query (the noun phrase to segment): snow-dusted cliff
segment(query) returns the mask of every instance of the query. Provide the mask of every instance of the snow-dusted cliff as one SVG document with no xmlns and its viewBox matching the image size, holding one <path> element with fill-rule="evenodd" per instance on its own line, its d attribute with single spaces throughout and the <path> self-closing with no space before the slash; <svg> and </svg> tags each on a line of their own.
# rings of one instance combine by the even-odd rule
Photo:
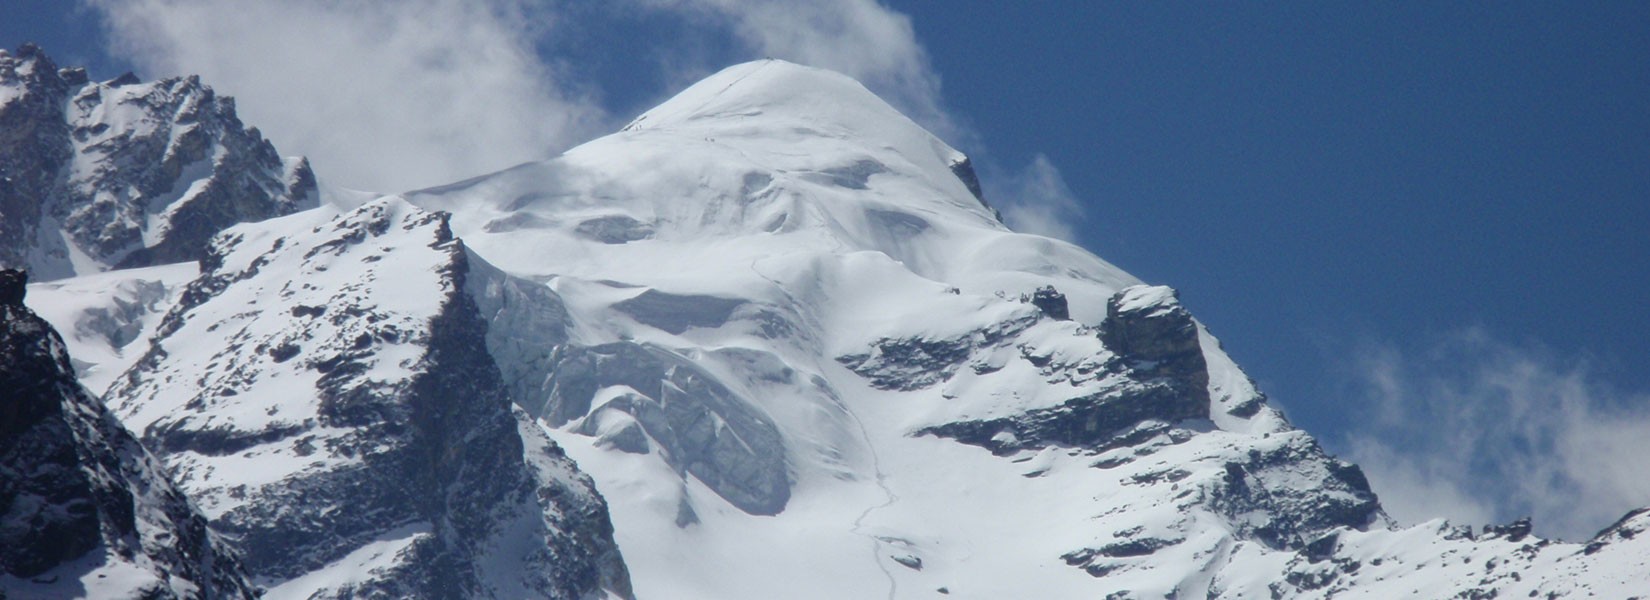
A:
<svg viewBox="0 0 1650 600">
<path fill-rule="evenodd" d="M 148 599 L 253 598 L 255 593 L 236 557 L 208 527 L 206 520 L 169 479 L 164 469 L 95 397 L 77 383 L 62 340 L 48 323 L 23 306 L 25 277 L 20 271 L 0 270 L 0 431 L 0 598 L 144 598 Z"/>
</svg>

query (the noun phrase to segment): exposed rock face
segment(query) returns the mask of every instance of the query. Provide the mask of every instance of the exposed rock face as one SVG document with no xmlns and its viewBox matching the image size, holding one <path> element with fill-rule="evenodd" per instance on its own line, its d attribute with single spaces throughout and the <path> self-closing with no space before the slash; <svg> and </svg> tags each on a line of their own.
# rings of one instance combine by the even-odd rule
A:
<svg viewBox="0 0 1650 600">
<path fill-rule="evenodd" d="M 1206 418 L 1209 399 L 1207 365 L 1199 343 L 1198 328 L 1190 314 L 1179 302 L 1177 292 L 1165 286 L 1135 286 L 1123 289 L 1107 301 L 1107 319 L 1102 323 L 1100 335 L 1103 342 L 1142 380 L 1162 380 L 1172 387 L 1179 398 L 1171 412 L 1189 418 L 1197 416 Z"/>
<path fill-rule="evenodd" d="M 955 422 L 927 428 L 921 431 L 987 447 L 999 453 L 1054 444 L 1104 450 L 1139 442 L 1168 430 L 1170 426 L 1184 421 L 1209 418 L 1209 377 L 1199 342 L 1197 325 L 1177 300 L 1174 290 L 1165 287 L 1135 286 L 1120 291 L 1109 300 L 1107 317 L 1100 327 L 1099 337 L 1110 354 L 1083 365 L 1060 365 L 1035 353 L 1026 353 L 1025 359 L 1044 369 L 1048 375 L 1074 382 L 1106 376 L 1114 383 L 1089 394 L 1077 396 L 1048 408 L 1038 408 L 1001 418 Z M 1050 287 L 1038 290 L 1032 301 L 1045 315 L 1065 314 L 1065 297 Z M 972 358 L 973 350 L 959 354 L 957 363 Z M 1020 329 L 1004 328 L 1017 334 Z"/>
<path fill-rule="evenodd" d="M 144 84 L 129 76 L 104 83 L 88 82 L 83 69 L 60 69 L 36 47 L 27 44 L 13 53 L 0 51 L 0 217 L 0 265 L 29 266 L 42 281 L 106 268 L 154 265 L 202 258 L 212 235 L 233 224 L 269 218 L 316 206 L 316 180 L 307 162 L 301 159 L 283 160 L 257 130 L 245 127 L 236 116 L 233 99 L 219 96 L 193 76 Z"/>
<path fill-rule="evenodd" d="M 1000 211 L 990 205 L 985 196 L 977 175 L 970 158 L 960 155 L 949 163 L 950 170 L 964 185 L 970 194 L 991 212 L 996 221 L 1002 222 L 1003 218 Z"/>
<path fill-rule="evenodd" d="M 1181 389 L 1199 401 L 1207 403 L 1209 378 L 1198 341 L 1198 325 L 1180 304 L 1180 296 L 1173 289 L 1159 285 L 1137 285 L 1124 289 L 1105 303 L 1105 321 L 1101 325 L 1101 341 L 1143 377 L 1165 377 L 1181 382 Z"/>
<path fill-rule="evenodd" d="M 1229 519 L 1240 538 L 1256 540 L 1270 548 L 1296 550 L 1327 532 L 1340 528 L 1362 530 L 1381 523 L 1386 519 L 1360 467 L 1329 456 L 1313 439 L 1296 433 L 1278 435 L 1283 443 L 1250 451 L 1245 460 L 1228 463 L 1222 476 L 1206 488 L 1208 506 Z M 1305 486 L 1300 483 L 1302 479 L 1312 482 Z"/>
<path fill-rule="evenodd" d="M 50 326 L 22 305 L 24 275 L 14 270 L 0 271 L 0 391 L 0 496 L 0 597 L 201 598 L 250 598 L 256 595 L 235 557 L 226 550 L 188 499 L 171 484 L 161 467 L 97 400 L 76 382 L 61 340 Z"/>
<path fill-rule="evenodd" d="M 837 361 L 856 373 L 868 379 L 873 386 L 881 389 L 909 391 L 930 387 L 951 377 L 967 362 L 983 349 L 1001 344 L 1031 325 L 1035 320 L 1034 315 L 1024 315 L 1019 318 L 1001 322 L 963 335 L 937 339 L 921 337 L 895 338 L 884 338 L 875 342 L 869 352 L 850 354 L 837 357 Z"/>
<path fill-rule="evenodd" d="M 0 269 L 0 305 L 22 305 L 26 294 L 28 277 L 27 272 L 23 270 Z"/>
<path fill-rule="evenodd" d="M 506 385 L 486 349 L 488 326 L 469 291 L 470 256 L 447 228 L 446 217 L 387 199 L 332 218 L 322 211 L 232 228 L 216 239 L 199 276 L 161 325 L 153 347 L 110 391 L 111 404 L 151 443 L 202 505 L 215 526 L 243 550 L 249 569 L 279 594 L 305 597 L 580 598 L 602 593 L 629 596 L 628 577 L 612 539 L 604 504 L 590 483 L 524 415 L 513 414 Z"/>
</svg>

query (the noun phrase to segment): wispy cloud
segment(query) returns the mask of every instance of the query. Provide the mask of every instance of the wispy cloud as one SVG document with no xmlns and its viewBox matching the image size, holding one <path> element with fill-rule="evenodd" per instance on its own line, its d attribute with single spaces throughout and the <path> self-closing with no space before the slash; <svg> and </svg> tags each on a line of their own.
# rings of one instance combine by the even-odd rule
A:
<svg viewBox="0 0 1650 600">
<path fill-rule="evenodd" d="M 1641 460 L 1650 454 L 1650 395 L 1622 392 L 1604 383 L 1590 371 L 1586 361 L 1558 355 L 1542 347 L 1504 342 L 1478 328 L 1442 337 L 1422 350 L 1406 352 L 1391 345 L 1371 345 L 1360 352 L 1357 372 L 1363 400 L 1364 427 L 1346 436 L 1353 460 L 1364 468 L 1391 515 L 1408 523 L 1441 516 L 1463 523 L 1485 523 L 1532 515 L 1538 533 L 1570 539 L 1585 539 L 1632 508 L 1650 504 L 1650 479 L 1643 476 Z"/>
<path fill-rule="evenodd" d="M 554 29 L 556 14 L 549 4 L 527 0 L 410 0 L 394 2 L 287 0 L 276 2 L 220 2 L 213 0 L 87 0 L 103 15 L 112 47 L 152 76 L 198 74 L 222 93 L 236 96 L 244 120 L 261 128 L 284 152 L 310 155 L 323 176 L 347 186 L 386 191 L 443 183 L 551 155 L 592 135 L 605 116 L 602 108 L 559 79 L 553 63 L 536 54 L 534 40 Z"/>
<path fill-rule="evenodd" d="M 344 186 L 379 191 L 396 191 L 445 183 L 555 154 L 613 128 L 630 108 L 603 104 L 606 92 L 579 78 L 563 56 L 565 32 L 579 31 L 579 43 L 611 43 L 639 56 L 655 56 L 664 86 L 681 86 L 736 61 L 773 57 L 838 71 L 854 77 L 954 146 L 978 150 L 983 141 L 944 103 L 940 79 L 907 16 L 874 0 L 623 0 L 593 8 L 548 0 L 409 0 L 401 2 L 311 0 L 229 3 L 212 0 L 81 0 L 102 15 L 112 49 L 151 76 L 198 74 L 222 93 L 236 96 L 245 121 L 260 127 L 284 153 L 309 155 L 324 179 Z M 1038 155 L 1022 170 L 979 164 L 990 198 L 1018 230 L 1073 240 L 1083 211 L 1048 158 Z M 622 29 L 584 27 L 582 20 L 637 10 L 678 22 L 689 35 L 640 37 Z M 721 51 L 706 51 L 706 37 L 724 41 Z"/>
<path fill-rule="evenodd" d="M 988 168 L 988 176 L 983 183 L 988 200 L 1000 210 L 1006 223 L 1016 231 L 1046 236 L 1073 242 L 1079 241 L 1076 227 L 1084 218 L 1083 205 L 1075 197 L 1058 170 L 1046 156 L 1038 154 L 1021 170 L 1005 170 L 999 167 Z"/>
<path fill-rule="evenodd" d="M 837 71 L 854 77 L 920 123 L 956 144 L 971 141 L 973 136 L 946 110 L 941 94 L 940 78 L 916 35 L 909 17 L 872 0 L 775 0 L 756 2 L 745 0 L 635 0 L 654 9 L 675 11 L 724 25 L 748 47 L 754 57 L 766 56 Z"/>
</svg>

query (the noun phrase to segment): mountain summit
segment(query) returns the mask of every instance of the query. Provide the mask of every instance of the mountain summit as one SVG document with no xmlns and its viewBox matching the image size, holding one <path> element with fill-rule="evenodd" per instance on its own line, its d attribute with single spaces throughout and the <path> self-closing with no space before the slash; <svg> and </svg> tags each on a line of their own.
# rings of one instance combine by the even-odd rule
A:
<svg viewBox="0 0 1650 600">
<path fill-rule="evenodd" d="M 929 178 L 928 185 L 950 197 L 980 196 L 977 180 L 966 157 L 896 110 L 853 79 L 837 73 L 773 59 L 732 66 L 692 86 L 632 121 L 623 131 L 671 132 L 683 135 L 699 134 L 749 149 L 766 148 L 770 153 L 765 158 L 784 165 L 783 157 L 800 158 L 782 148 L 793 143 L 817 147 L 826 139 L 845 140 L 860 150 L 884 149 L 907 164 L 897 165 L 899 171 L 920 172 Z M 954 175 L 968 192 L 962 195 L 947 175 Z M 977 209 L 972 203 L 961 203 L 964 208 Z M 809 161 L 798 161 L 795 166 L 807 165 Z"/>
<path fill-rule="evenodd" d="M 164 284 L 136 311 L 106 282 L 187 279 L 169 271 L 121 271 L 36 286 L 64 327 L 147 332 L 103 365 L 131 365 L 106 392 L 115 411 L 167 465 L 213 525 L 246 553 L 248 567 L 276 598 L 407 594 L 434 597 L 838 598 L 1233 598 L 1622 596 L 1644 588 L 1650 524 L 1637 512 L 1583 545 L 1537 540 L 1523 523 L 1475 530 L 1436 522 L 1400 529 L 1387 518 L 1359 468 L 1331 456 L 1269 403 L 1170 287 L 1147 284 L 1071 243 L 1009 231 L 982 197 L 967 159 L 846 76 L 780 61 L 755 61 L 718 72 L 613 133 L 553 158 L 448 185 L 230 227 L 212 239 L 193 282 Z M 70 350 L 109 354 L 93 335 Z"/>
</svg>

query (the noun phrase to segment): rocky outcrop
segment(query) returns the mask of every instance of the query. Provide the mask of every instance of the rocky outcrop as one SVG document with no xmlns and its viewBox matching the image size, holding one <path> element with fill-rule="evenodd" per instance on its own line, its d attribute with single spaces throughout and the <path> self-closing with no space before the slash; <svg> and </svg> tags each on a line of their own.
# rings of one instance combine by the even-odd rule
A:
<svg viewBox="0 0 1650 600">
<path fill-rule="evenodd" d="M 1029 297 L 1029 301 L 1047 316 L 1056 320 L 1071 320 L 1069 306 L 1065 295 L 1052 286 L 1045 286 L 1038 289 Z"/>
<path fill-rule="evenodd" d="M 1000 211 L 994 207 L 986 200 L 984 192 L 970 158 L 960 154 L 948 164 L 950 170 L 964 185 L 968 191 L 983 207 L 987 208 L 998 222 L 1004 222 Z"/>
<path fill-rule="evenodd" d="M 1176 413 L 1207 415 L 1209 377 L 1198 335 L 1198 327 L 1188 311 L 1180 304 L 1177 292 L 1165 286 L 1142 286 L 1124 288 L 1107 301 L 1107 318 L 1101 325 L 1100 337 L 1107 348 L 1111 349 L 1132 372 L 1137 379 L 1166 381 L 1178 396 Z"/>
<path fill-rule="evenodd" d="M 873 343 L 869 352 L 838 356 L 836 360 L 880 389 L 910 391 L 929 387 L 949 379 L 966 363 L 983 349 L 999 345 L 1029 327 L 1035 320 L 1035 315 L 1028 315 L 994 324 L 963 335 L 943 338 L 914 337 L 902 338 L 883 338 Z"/>
<path fill-rule="evenodd" d="M 26 278 L 21 271 L 0 270 L 0 390 L 0 516 L 0 597 L 201 598 L 250 598 L 256 595 L 237 561 L 212 532 L 190 501 L 168 480 L 165 471 L 101 403 L 77 384 L 61 339 L 50 326 L 21 304 Z"/>
<path fill-rule="evenodd" d="M 28 274 L 25 270 L 0 269 L 0 305 L 11 306 L 21 306 L 26 296 L 28 279 Z"/>
<path fill-rule="evenodd" d="M 1051 407 L 1030 409 L 1011 416 L 989 419 L 960 421 L 924 428 L 920 433 L 947 437 L 1002 453 L 1051 445 L 1081 447 L 1099 451 L 1149 438 L 1182 421 L 1209 418 L 1208 372 L 1198 339 L 1196 322 L 1178 302 L 1175 292 L 1168 287 L 1134 286 L 1120 291 L 1109 299 L 1107 317 L 1100 327 L 1099 339 L 1110 354 L 1097 366 L 1083 367 L 1113 377 L 1113 383 L 1092 393 L 1071 398 Z M 1066 311 L 1064 297 L 1051 287 L 1038 290 L 1032 300 L 1044 314 L 1057 318 Z M 1047 360 L 1031 352 L 1024 352 L 1025 359 L 1035 363 Z M 1055 380 L 1061 377 L 1053 372 L 1077 367 L 1060 364 L 1049 373 Z M 959 352 L 953 363 L 971 359 L 972 352 Z M 1081 373 L 1077 377 L 1093 379 L 1094 373 Z"/>
<path fill-rule="evenodd" d="M 1364 529 L 1385 519 L 1377 499 L 1361 469 L 1355 465 L 1329 456 L 1314 440 L 1299 434 L 1279 434 L 1285 443 L 1258 448 L 1240 460 L 1229 462 L 1218 479 L 1211 479 L 1205 489 L 1207 505 L 1228 519 L 1240 537 L 1258 541 L 1272 548 L 1294 550 L 1301 549 L 1318 537 L 1337 528 Z"/>
<path fill-rule="evenodd" d="M 232 99 L 218 95 L 194 76 L 141 84 L 131 75 L 104 83 L 89 82 L 84 69 L 59 68 L 35 46 L 24 45 L 14 52 L 0 51 L 0 216 L 0 264 L 31 268 L 39 279 L 55 279 L 94 269 L 162 264 L 202 258 L 212 235 L 239 222 L 263 220 L 317 205 L 315 176 L 304 159 L 283 160 L 256 129 L 245 127 L 237 117 Z"/>
</svg>

